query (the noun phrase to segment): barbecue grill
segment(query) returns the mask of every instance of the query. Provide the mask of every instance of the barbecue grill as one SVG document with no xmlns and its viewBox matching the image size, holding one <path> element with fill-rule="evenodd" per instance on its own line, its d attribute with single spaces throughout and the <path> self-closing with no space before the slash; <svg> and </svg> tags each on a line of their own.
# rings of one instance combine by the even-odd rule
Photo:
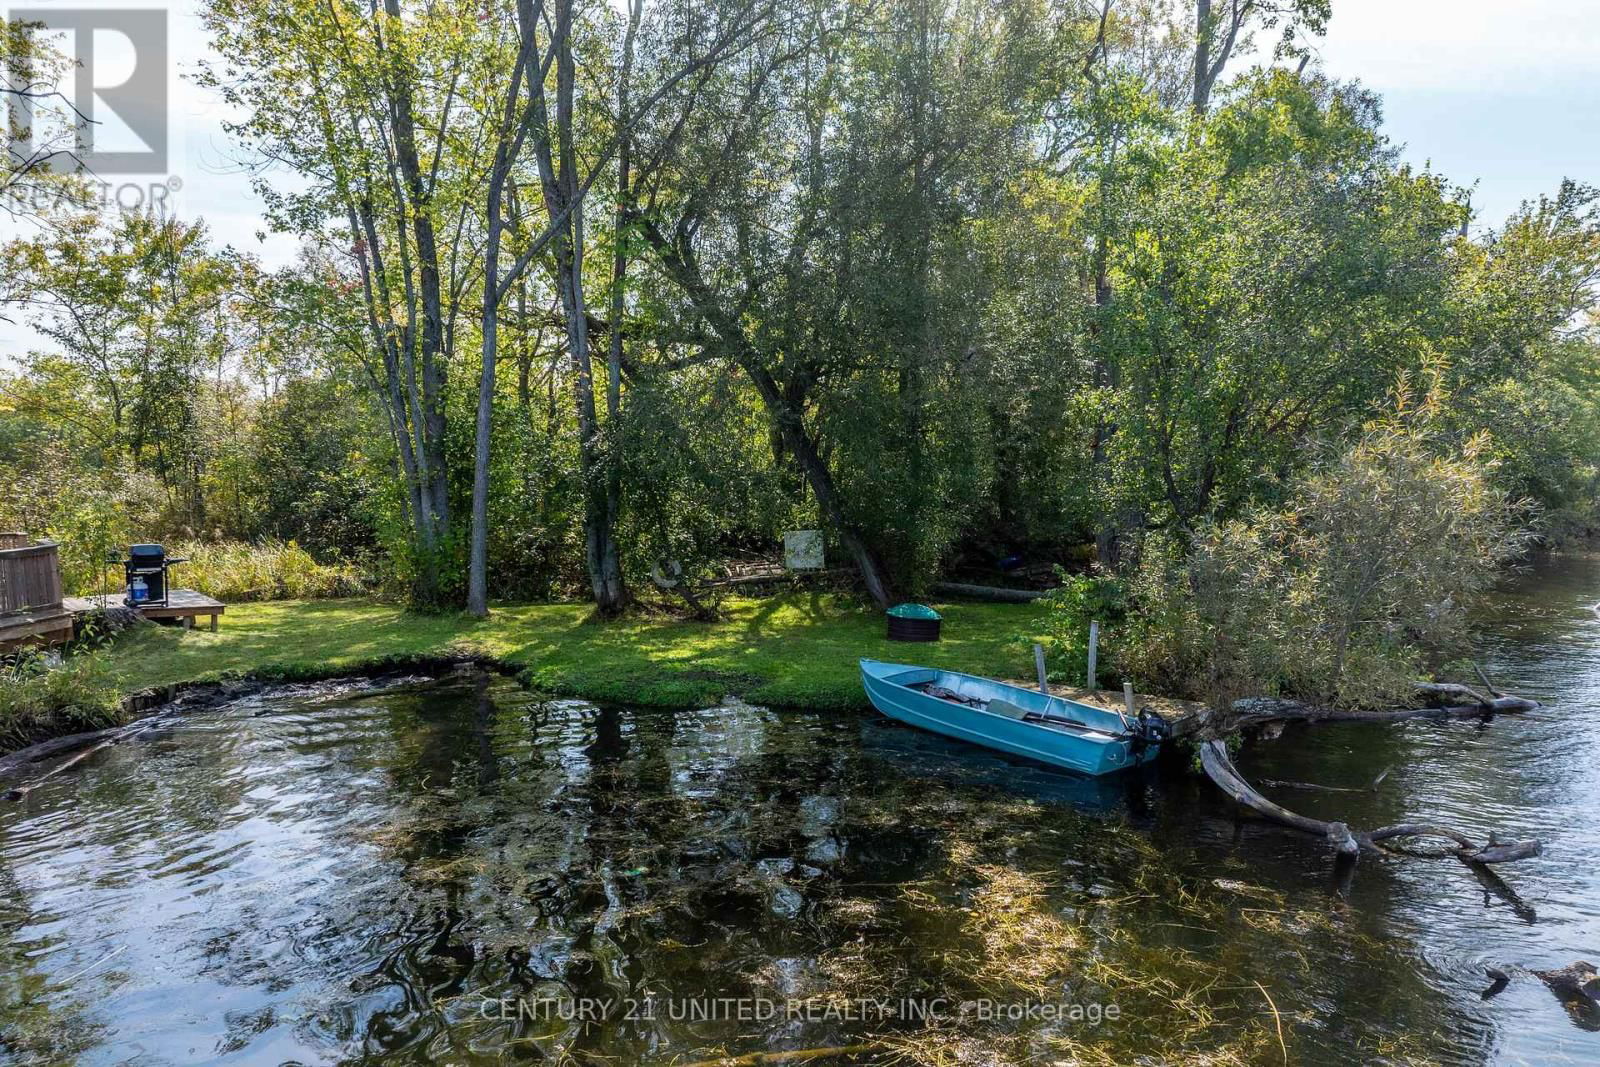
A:
<svg viewBox="0 0 1600 1067">
<path fill-rule="evenodd" d="M 128 590 L 124 603 L 130 607 L 153 606 L 166 607 L 169 602 L 169 568 L 180 563 L 187 562 L 187 558 L 167 557 L 163 546 L 158 544 L 135 544 L 130 546 L 128 558 L 122 562 L 125 570 L 125 584 Z M 148 594 L 141 598 L 135 598 L 135 586 L 138 581 L 142 581 Z"/>
</svg>

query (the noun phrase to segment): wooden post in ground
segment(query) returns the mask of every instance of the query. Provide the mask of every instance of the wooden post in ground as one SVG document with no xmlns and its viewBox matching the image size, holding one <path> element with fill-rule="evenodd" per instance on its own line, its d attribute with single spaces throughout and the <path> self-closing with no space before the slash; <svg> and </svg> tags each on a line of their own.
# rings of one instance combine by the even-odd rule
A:
<svg viewBox="0 0 1600 1067">
<path fill-rule="evenodd" d="M 1098 692 L 1097 679 L 1097 660 L 1099 625 L 1097 621 L 1090 621 L 1089 630 L 1087 660 L 1087 678 L 1086 687 L 1092 692 Z"/>
<path fill-rule="evenodd" d="M 1127 730 L 1133 730 L 1138 718 L 1136 708 L 1133 683 L 1125 680 L 1123 684 L 1124 703 L 1126 710 L 1123 714 L 1124 725 Z"/>
<path fill-rule="evenodd" d="M 1039 643 L 1034 643 L 1033 648 L 1039 689 L 1041 693 L 1049 694 L 1044 653 L 1042 647 Z"/>
</svg>

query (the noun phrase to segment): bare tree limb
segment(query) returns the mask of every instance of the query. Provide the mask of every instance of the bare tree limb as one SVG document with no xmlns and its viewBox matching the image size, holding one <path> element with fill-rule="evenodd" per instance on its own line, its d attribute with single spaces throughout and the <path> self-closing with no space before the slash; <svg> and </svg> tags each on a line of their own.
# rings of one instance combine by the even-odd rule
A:
<svg viewBox="0 0 1600 1067">
<path fill-rule="evenodd" d="M 1454 854 L 1464 862 L 1480 865 L 1507 862 L 1538 856 L 1542 851 L 1538 840 L 1501 842 L 1493 832 L 1483 846 L 1455 828 L 1429 823 L 1401 823 L 1362 833 L 1354 833 L 1344 822 L 1331 822 L 1310 818 L 1281 807 L 1256 791 L 1235 768 L 1223 741 L 1211 740 L 1201 743 L 1202 766 L 1209 777 L 1237 803 L 1275 822 L 1326 839 L 1339 855 L 1353 859 L 1363 850 L 1381 852 L 1380 842 L 1409 837 L 1441 837 L 1455 843 Z"/>
</svg>

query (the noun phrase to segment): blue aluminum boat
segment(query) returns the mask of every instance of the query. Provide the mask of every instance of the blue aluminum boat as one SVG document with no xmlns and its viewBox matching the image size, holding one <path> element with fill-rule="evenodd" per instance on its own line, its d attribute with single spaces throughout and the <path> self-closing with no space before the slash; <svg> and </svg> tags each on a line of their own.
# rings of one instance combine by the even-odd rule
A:
<svg viewBox="0 0 1600 1067">
<path fill-rule="evenodd" d="M 1115 711 L 1048 695 L 1035 690 L 963 673 L 861 659 L 862 682 L 873 705 L 885 715 L 900 722 L 971 743 L 1034 759 L 1084 774 L 1103 775 L 1152 761 L 1169 729 L 1160 717 L 1142 711 L 1136 720 Z"/>
</svg>

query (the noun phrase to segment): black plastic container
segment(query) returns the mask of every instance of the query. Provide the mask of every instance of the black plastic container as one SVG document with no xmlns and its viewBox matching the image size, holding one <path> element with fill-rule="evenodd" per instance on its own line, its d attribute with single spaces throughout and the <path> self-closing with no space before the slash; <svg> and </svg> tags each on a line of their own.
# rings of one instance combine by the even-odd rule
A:
<svg viewBox="0 0 1600 1067">
<path fill-rule="evenodd" d="M 908 642 L 936 642 L 940 640 L 942 619 L 937 612 L 923 604 L 906 603 L 895 606 L 887 612 L 887 637 L 889 641 Z"/>
</svg>

